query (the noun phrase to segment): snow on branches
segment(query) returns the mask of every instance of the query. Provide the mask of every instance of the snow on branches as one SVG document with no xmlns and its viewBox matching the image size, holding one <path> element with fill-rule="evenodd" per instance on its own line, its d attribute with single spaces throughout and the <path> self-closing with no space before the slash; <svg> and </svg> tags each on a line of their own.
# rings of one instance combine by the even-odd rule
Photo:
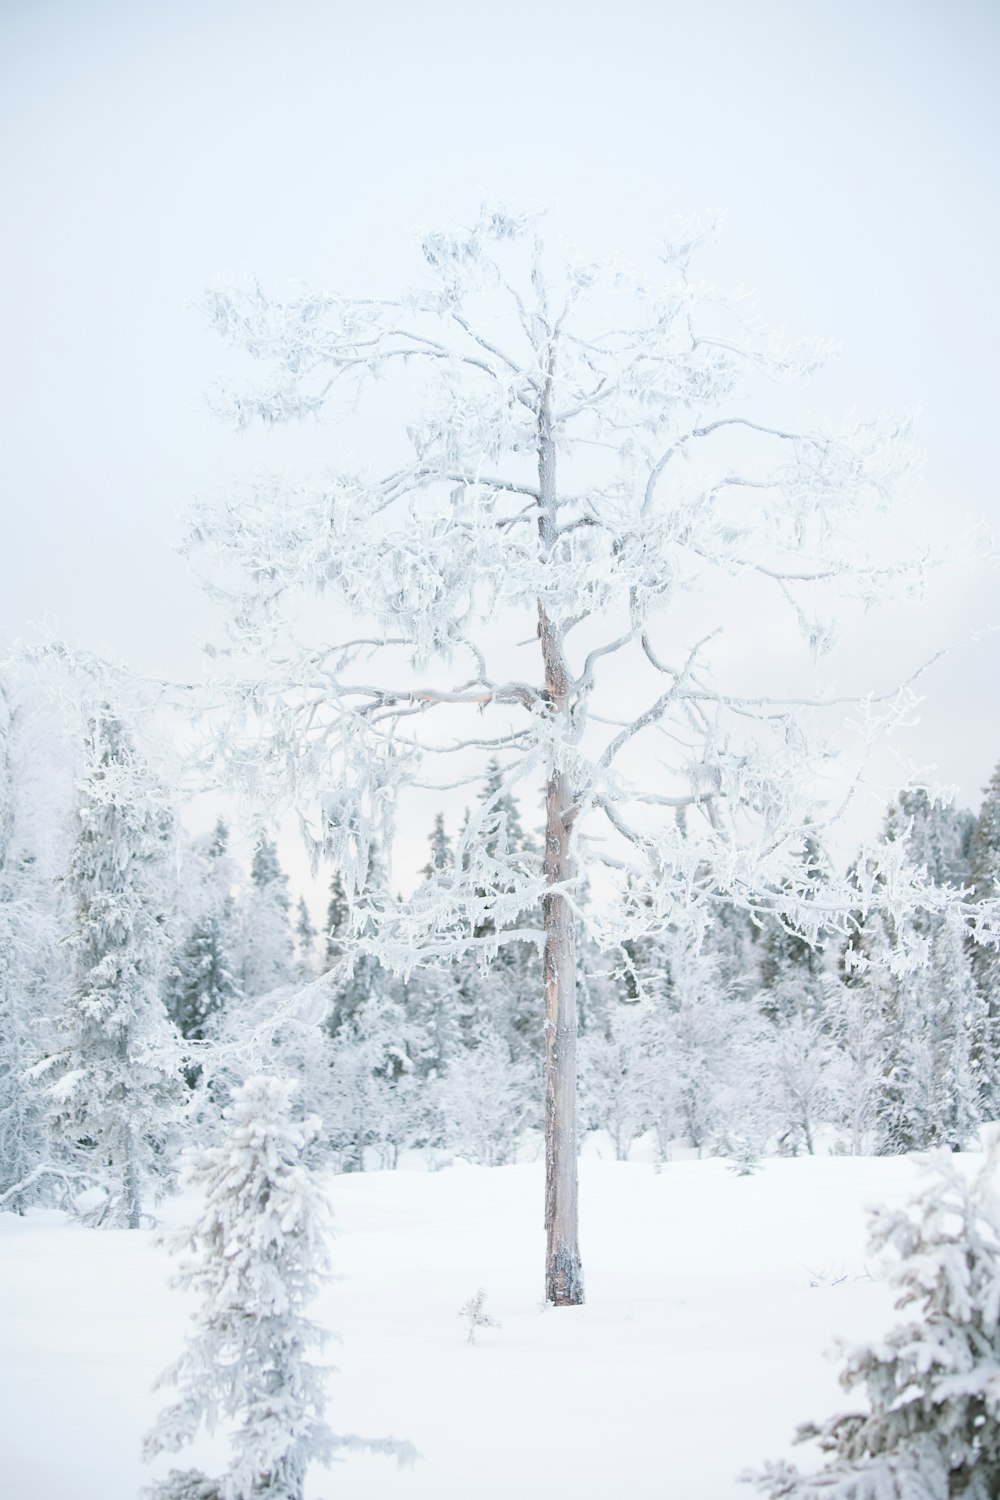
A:
<svg viewBox="0 0 1000 1500">
<path fill-rule="evenodd" d="M 428 761 L 481 747 L 499 752 L 510 783 L 567 772 L 578 859 L 626 869 L 672 908 L 679 888 L 673 811 L 688 805 L 699 815 L 698 861 L 710 862 L 737 895 L 801 911 L 809 901 L 787 878 L 815 802 L 815 773 L 829 753 L 817 721 L 837 703 L 824 686 L 798 697 L 760 696 L 721 681 L 715 618 L 677 654 L 665 655 L 657 638 L 677 640 L 664 615 L 682 601 L 732 583 L 752 602 L 771 589 L 820 654 L 835 635 L 835 595 L 871 599 L 918 580 L 923 561 L 873 563 L 862 553 L 856 522 L 891 496 L 907 466 L 908 423 L 883 417 L 805 433 L 740 408 L 763 377 L 797 381 L 820 363 L 824 350 L 780 346 L 740 302 L 693 278 L 698 233 L 663 250 L 655 277 L 555 260 L 542 243 L 538 217 L 488 208 L 471 228 L 425 233 L 421 284 L 385 301 L 309 292 L 278 302 L 256 285 L 213 290 L 206 307 L 219 330 L 275 374 L 263 393 L 240 394 L 238 420 L 279 420 L 355 406 L 374 381 L 388 382 L 389 418 L 409 403 L 387 470 L 328 474 L 300 490 L 269 476 L 225 503 L 199 506 L 186 548 L 207 566 L 212 593 L 229 607 L 232 648 L 220 659 L 235 710 L 228 761 L 262 795 L 286 795 L 302 809 L 309 841 L 341 864 L 349 897 L 362 889 L 371 835 L 388 849 L 401 790 L 422 781 Z M 299 637 L 318 595 L 331 624 L 350 618 L 348 629 L 311 642 Z M 421 946 L 412 909 L 397 928 L 396 952 Z M 623 712 L 614 688 L 623 672 L 641 707 Z M 912 705 L 905 692 L 875 717 L 900 718 Z M 246 754 L 254 734 L 267 755 Z"/>
</svg>

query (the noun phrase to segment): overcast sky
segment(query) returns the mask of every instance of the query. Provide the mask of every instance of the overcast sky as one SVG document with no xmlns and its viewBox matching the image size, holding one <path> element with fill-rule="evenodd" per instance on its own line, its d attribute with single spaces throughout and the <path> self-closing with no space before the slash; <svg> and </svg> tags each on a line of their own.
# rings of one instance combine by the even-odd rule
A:
<svg viewBox="0 0 1000 1500">
<path fill-rule="evenodd" d="M 268 283 L 291 277 L 360 293 L 392 293 L 413 271 L 413 227 L 474 215 L 482 196 L 553 208 L 559 233 L 589 253 L 643 254 L 673 213 L 721 206 L 728 216 L 715 270 L 759 288 L 766 316 L 794 333 L 837 336 L 844 350 L 816 393 L 820 414 L 923 405 L 919 442 L 927 456 L 911 521 L 938 534 L 984 515 L 1000 530 L 996 449 L 1000 126 L 1000 7 L 990 0 L 652 0 L 430 3 L 342 0 L 141 5 L 0 0 L 0 134 L 3 488 L 1 632 L 9 637 L 42 620 L 70 639 L 156 672 L 191 672 L 211 613 L 172 548 L 193 495 L 215 491 L 262 456 L 289 463 L 307 440 L 297 433 L 240 438 L 214 425 L 201 394 L 230 358 L 189 304 L 207 280 L 250 269 Z M 911 759 L 932 761 L 972 806 L 1000 752 L 1000 636 L 957 652 L 927 677 L 923 726 L 901 748 Z M 864 649 L 891 662 L 999 619 L 996 574 L 978 568 L 936 585 L 926 605 L 882 622 Z"/>
</svg>

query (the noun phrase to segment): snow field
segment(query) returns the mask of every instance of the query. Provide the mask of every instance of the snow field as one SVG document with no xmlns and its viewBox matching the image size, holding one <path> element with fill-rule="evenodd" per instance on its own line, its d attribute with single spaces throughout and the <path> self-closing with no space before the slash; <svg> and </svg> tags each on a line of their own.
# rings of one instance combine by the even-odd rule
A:
<svg viewBox="0 0 1000 1500">
<path fill-rule="evenodd" d="M 741 1469 L 787 1453 L 795 1423 L 843 1408 L 835 1364 L 822 1356 L 835 1339 L 877 1338 L 891 1320 L 891 1295 L 865 1257 L 865 1203 L 903 1201 L 920 1180 L 912 1160 L 897 1158 L 806 1158 L 768 1161 L 753 1177 L 737 1177 L 722 1160 L 680 1161 L 664 1167 L 590 1159 L 581 1162 L 581 1235 L 589 1301 L 578 1310 L 542 1307 L 542 1166 L 376 1172 L 329 1179 L 338 1228 L 334 1278 L 314 1305 L 318 1320 L 343 1338 L 330 1346 L 328 1419 L 335 1432 L 410 1438 L 423 1456 L 412 1469 L 360 1454 L 309 1475 L 309 1500 L 505 1500 L 563 1496 L 591 1500 L 624 1490 L 633 1500 L 731 1500 L 751 1493 L 735 1480 Z M 129 1500 L 172 1460 L 141 1464 L 139 1441 L 168 1397 L 150 1390 L 154 1377 L 180 1353 L 192 1299 L 168 1286 L 171 1259 L 149 1232 L 85 1230 L 50 1212 L 0 1216 L 0 1319 L 4 1344 L 0 1396 L 6 1431 L 3 1500 Z M 481 1329 L 472 1348 L 457 1310 L 482 1285 L 500 1329 Z M 226 1447 L 219 1436 L 172 1459 L 220 1471 Z M 164 1205 L 164 1222 L 183 1225 L 193 1214 L 194 1200 L 182 1196 Z"/>
</svg>

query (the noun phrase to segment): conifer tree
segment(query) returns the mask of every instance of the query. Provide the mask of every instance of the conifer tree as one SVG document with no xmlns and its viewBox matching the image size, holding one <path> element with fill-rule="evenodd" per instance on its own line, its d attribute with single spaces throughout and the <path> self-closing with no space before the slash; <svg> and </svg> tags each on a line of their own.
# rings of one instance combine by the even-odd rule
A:
<svg viewBox="0 0 1000 1500">
<path fill-rule="evenodd" d="M 173 835 L 173 816 L 163 791 L 151 775 L 123 719 L 111 705 L 103 703 L 90 723 L 81 801 L 67 881 L 74 905 L 75 925 L 71 943 L 73 974 L 62 1026 L 61 1076 L 53 1087 L 52 1125 L 64 1153 L 107 1192 L 102 1221 L 136 1229 L 140 1224 L 146 1192 L 170 1179 L 167 1146 L 179 1093 L 179 1055 L 176 1037 L 159 996 L 164 956 L 168 858 Z"/>
<path fill-rule="evenodd" d="M 461 985 L 463 966 L 452 954 L 445 954 L 436 960 L 424 964 L 411 975 L 404 985 L 404 1002 L 407 1018 L 412 1023 L 415 1048 L 415 1062 L 421 1077 L 439 1077 L 458 1054 L 464 1042 Z M 422 871 L 426 887 L 451 880 L 454 873 L 454 850 L 445 826 L 444 814 L 437 812 L 431 834 L 429 859 Z"/>
<path fill-rule="evenodd" d="M 815 1440 L 830 1458 L 817 1473 L 805 1474 L 785 1462 L 767 1465 L 763 1474 L 744 1476 L 772 1500 L 994 1500 L 1000 1492 L 1000 1326 L 1000 1202 L 996 1186 L 1000 1160 L 1000 1144 L 995 1138 L 971 1186 L 951 1157 L 943 1156 L 931 1164 L 935 1179 L 906 1209 L 875 1209 L 870 1218 L 871 1252 L 893 1251 L 898 1258 L 889 1279 L 900 1294 L 895 1307 L 910 1310 L 910 1319 L 891 1330 L 885 1339 L 848 1350 L 841 1383 L 846 1390 L 864 1389 L 867 1409 L 839 1415 L 820 1425 L 809 1423 L 798 1428 L 797 1441 Z"/>
<path fill-rule="evenodd" d="M 880 882 L 876 880 L 870 911 L 848 949 L 846 964 L 850 979 L 865 995 L 874 1027 L 882 1039 L 879 1134 L 882 1149 L 891 1152 L 922 1150 L 937 1145 L 962 1146 L 983 1117 L 985 1088 L 983 1061 L 988 1032 L 986 1010 L 973 982 L 965 934 L 969 913 L 959 885 L 967 877 L 971 822 L 967 817 L 917 789 L 902 792 L 887 814 L 882 842 L 885 867 L 897 883 L 928 881 L 931 893 L 954 891 L 953 899 L 929 900 L 913 910 L 894 913 L 891 891 L 880 895 Z"/>
<path fill-rule="evenodd" d="M 19 1212 L 42 1195 L 54 1176 L 44 1132 L 44 1097 L 35 1070 L 53 1041 L 52 1016 L 66 981 L 60 941 L 64 931 L 61 891 L 56 878 L 64 851 L 61 838 L 54 839 L 51 798 L 53 782 L 68 779 L 69 767 L 53 765 L 53 726 L 11 663 L 0 669 L 0 1206 Z"/>
<path fill-rule="evenodd" d="M 971 946 L 970 957 L 974 980 L 986 1014 L 986 1034 L 979 1058 L 984 1098 L 983 1105 L 987 1118 L 1000 1119 L 1000 949 L 994 943 L 976 942 Z M 984 790 L 983 802 L 970 840 L 969 861 L 969 880 L 973 887 L 975 904 L 980 907 L 1000 896 L 1000 763 Z"/>
<path fill-rule="evenodd" d="M 535 843 L 523 828 L 520 809 L 499 759 L 495 756 L 488 761 L 476 815 L 465 823 L 460 841 L 460 855 L 468 867 L 474 843 L 475 862 L 481 878 L 474 888 L 473 900 L 480 913 L 473 923 L 473 936 L 481 942 L 506 929 L 523 926 L 527 911 L 515 894 L 526 880 L 537 879 L 541 861 Z M 495 1031 L 505 1038 L 517 1062 L 540 1057 L 544 1038 L 536 999 L 541 982 L 537 945 L 525 941 L 501 942 L 487 961 L 468 957 L 461 966 L 460 986 L 464 999 L 466 1043 L 476 1047 L 482 1034 Z M 498 927 L 496 913 L 502 906 L 506 918 Z"/>
<path fill-rule="evenodd" d="M 350 930 L 350 909 L 340 872 L 336 871 L 331 881 L 330 893 L 326 917 L 325 955 L 327 968 L 332 967 L 345 953 L 345 943 Z"/>
<path fill-rule="evenodd" d="M 300 896 L 298 904 L 295 932 L 298 954 L 296 962 L 296 978 L 306 982 L 315 976 L 315 944 L 317 933 L 304 898 Z"/>
<path fill-rule="evenodd" d="M 294 1082 L 255 1075 L 237 1089 L 225 1114 L 226 1134 L 219 1146 L 188 1155 L 187 1179 L 205 1191 L 204 1207 L 191 1229 L 175 1237 L 177 1248 L 188 1250 L 176 1283 L 203 1296 L 185 1352 L 158 1382 L 179 1387 L 178 1399 L 164 1412 L 144 1443 L 146 1458 L 184 1448 L 203 1425 L 211 1432 L 220 1423 L 233 1428 L 231 1460 L 226 1475 L 214 1480 L 200 1472 L 174 1470 L 149 1492 L 157 1500 L 302 1500 L 306 1472 L 311 1462 L 327 1462 L 336 1448 L 374 1448 L 406 1459 L 413 1452 L 405 1443 L 334 1436 L 324 1420 L 325 1370 L 311 1361 L 307 1353 L 323 1336 L 305 1310 L 329 1272 L 329 1211 L 319 1185 L 303 1163 L 303 1154 L 319 1127 L 318 1120 L 295 1121 L 291 1110 Z"/>
<path fill-rule="evenodd" d="M 220 817 L 213 832 L 192 862 L 196 873 L 196 889 L 193 899 L 197 914 L 183 944 L 169 968 L 165 988 L 167 1010 L 185 1040 L 205 1041 L 215 1019 L 243 996 L 237 972 L 235 917 L 230 889 L 233 873 L 228 853 L 228 827 Z"/>
<path fill-rule="evenodd" d="M 289 916 L 290 906 L 287 877 L 280 867 L 275 843 L 261 835 L 254 851 L 251 869 L 251 880 L 244 910 L 244 948 L 242 981 L 245 994 L 249 997 L 259 996 L 290 982 L 293 976 L 293 942 Z"/>
<path fill-rule="evenodd" d="M 428 861 L 421 871 L 425 879 L 431 879 L 437 875 L 444 874 L 452 869 L 454 861 L 454 853 L 452 843 L 445 826 L 444 814 L 439 811 L 436 815 L 430 841 L 431 848 Z"/>
</svg>

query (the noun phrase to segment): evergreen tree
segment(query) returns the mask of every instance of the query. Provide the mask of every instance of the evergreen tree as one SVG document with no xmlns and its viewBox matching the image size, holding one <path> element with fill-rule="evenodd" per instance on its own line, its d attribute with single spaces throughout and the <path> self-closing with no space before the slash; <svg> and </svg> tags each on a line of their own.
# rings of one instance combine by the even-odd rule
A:
<svg viewBox="0 0 1000 1500">
<path fill-rule="evenodd" d="M 315 944 L 317 933 L 304 898 L 300 896 L 297 909 L 297 917 L 295 930 L 297 949 L 296 976 L 300 981 L 307 982 L 315 977 Z"/>
<path fill-rule="evenodd" d="M 325 1371 L 307 1358 L 310 1347 L 322 1342 L 321 1332 L 304 1311 L 328 1274 L 329 1211 L 319 1186 L 303 1163 L 303 1153 L 319 1127 L 317 1120 L 295 1121 L 290 1110 L 295 1083 L 257 1075 L 235 1090 L 225 1116 L 226 1134 L 219 1146 L 188 1156 L 187 1179 L 205 1191 L 204 1207 L 192 1228 L 177 1237 L 177 1248 L 187 1250 L 176 1284 L 202 1295 L 203 1303 L 184 1354 L 159 1382 L 179 1387 L 179 1398 L 164 1412 L 144 1443 L 146 1458 L 184 1448 L 204 1425 L 211 1433 L 219 1421 L 233 1427 L 231 1464 L 223 1478 L 214 1481 L 199 1471 L 175 1471 L 151 1488 L 155 1500 L 301 1500 L 307 1468 L 312 1461 L 327 1462 L 336 1447 L 367 1447 L 410 1457 L 409 1445 L 334 1436 L 323 1418 Z"/>
<path fill-rule="evenodd" d="M 59 1080 L 53 1087 L 53 1127 L 65 1153 L 107 1191 L 102 1221 L 138 1228 L 145 1194 L 170 1178 L 167 1144 L 179 1092 L 177 1040 L 159 998 L 165 936 L 166 878 L 174 821 L 163 791 L 151 776 L 122 718 L 106 703 L 91 720 L 77 831 L 67 878 L 75 909 L 72 983 L 62 1025 L 65 1038 Z"/>
<path fill-rule="evenodd" d="M 331 967 L 340 960 L 346 950 L 346 944 L 350 931 L 350 908 L 340 872 L 336 871 L 332 879 L 326 918 L 326 930 L 325 953 L 327 969 Z"/>
<path fill-rule="evenodd" d="M 243 989 L 247 996 L 259 996 L 290 982 L 293 976 L 293 954 L 292 933 L 289 918 L 290 902 L 287 877 L 281 869 L 275 844 L 261 835 L 254 851 L 251 869 L 251 881 L 244 911 Z"/>
<path fill-rule="evenodd" d="M 454 853 L 451 839 L 447 833 L 443 813 L 439 811 L 435 816 L 434 826 L 430 839 L 431 848 L 428 862 L 423 868 L 421 872 L 426 880 L 450 872 L 454 865 Z"/>
<path fill-rule="evenodd" d="M 220 818 L 210 838 L 205 842 L 193 862 L 196 873 L 194 901 L 198 914 L 168 972 L 165 988 L 166 1009 L 185 1040 L 203 1041 L 210 1035 L 213 1020 L 243 996 L 237 975 L 235 919 L 230 889 L 233 873 L 228 853 L 228 826 Z"/>
<path fill-rule="evenodd" d="M 345 1032 L 349 1035 L 355 1015 L 366 1006 L 391 992 L 394 1001 L 398 986 L 381 963 L 358 943 L 358 938 L 370 935 L 375 925 L 378 899 L 385 886 L 385 874 L 377 844 L 373 842 L 369 848 L 365 881 L 352 903 L 348 900 L 340 873 L 333 878 L 327 916 L 327 957 L 329 965 L 340 964 L 340 972 L 335 980 L 328 1022 L 330 1033 L 335 1040 Z"/>
<path fill-rule="evenodd" d="M 528 910 L 516 894 L 526 879 L 537 875 L 540 865 L 537 848 L 523 828 L 518 802 L 508 786 L 506 773 L 495 756 L 488 763 L 477 809 L 464 825 L 460 841 L 460 858 L 474 881 L 472 897 L 472 934 L 479 941 L 521 925 Z M 500 942 L 494 954 L 481 947 L 460 965 L 459 987 L 463 1000 L 466 1045 L 476 1046 L 481 1035 L 494 1030 L 505 1038 L 517 1062 L 540 1057 L 544 1038 L 538 1014 L 537 995 L 541 981 L 537 947 L 527 942 Z"/>
<path fill-rule="evenodd" d="M 403 988 L 403 1001 L 406 1014 L 411 1025 L 415 1049 L 414 1062 L 421 1077 L 439 1077 L 464 1045 L 461 986 L 462 966 L 451 953 L 445 953 L 440 959 L 423 963 L 408 979 Z M 424 893 L 433 900 L 435 891 L 450 882 L 454 873 L 454 853 L 451 840 L 446 831 L 443 813 L 438 812 L 430 838 L 429 862 L 423 867 Z M 440 931 L 444 942 L 456 936 L 454 920 L 449 913 Z"/>
<path fill-rule="evenodd" d="M 895 1307 L 912 1309 L 911 1320 L 893 1329 L 883 1341 L 850 1349 L 841 1382 L 845 1389 L 865 1388 L 868 1409 L 798 1428 L 797 1441 L 815 1440 L 830 1459 L 819 1472 L 807 1476 L 788 1463 L 769 1464 L 761 1475 L 747 1476 L 771 1500 L 994 1500 L 1000 1492 L 1000 1323 L 1000 1201 L 995 1190 L 1000 1151 L 995 1139 L 971 1187 L 949 1157 L 934 1163 L 935 1179 L 908 1208 L 874 1210 L 870 1223 L 872 1253 L 892 1249 L 899 1258 L 889 1280 L 901 1293 Z"/>
<path fill-rule="evenodd" d="M 860 987 L 871 1016 L 869 1034 L 882 1040 L 878 1136 L 882 1150 L 900 1152 L 947 1144 L 957 1148 L 968 1140 L 983 1113 L 985 1088 L 983 1060 L 988 1041 L 987 1014 L 972 980 L 969 955 L 963 938 L 969 910 L 957 894 L 953 901 L 931 901 L 911 909 L 896 909 L 892 893 L 876 880 L 871 907 L 850 944 L 846 960 L 849 982 Z M 882 842 L 884 865 L 899 886 L 927 881 L 930 889 L 955 888 L 967 877 L 971 820 L 919 790 L 904 791 L 888 812 Z"/>
<path fill-rule="evenodd" d="M 59 731 L 10 665 L 0 672 L 0 1205 L 19 1212 L 42 1195 L 56 1173 L 48 1155 L 44 1126 L 44 1100 L 36 1068 L 53 1042 L 51 1018 L 66 981 L 60 941 L 64 928 L 64 916 L 56 874 L 64 854 L 61 837 L 53 837 L 62 811 L 51 808 L 52 785 L 69 778 L 69 766 L 53 762 Z"/>
<path fill-rule="evenodd" d="M 986 942 L 976 942 L 971 946 L 970 957 L 974 980 L 986 1014 L 986 1034 L 979 1058 L 984 1097 L 983 1106 L 987 1118 L 1000 1119 L 1000 947 Z M 974 890 L 974 900 L 977 905 L 996 899 L 1000 894 L 1000 763 L 984 791 L 984 799 L 970 840 L 969 878 Z"/>
</svg>

